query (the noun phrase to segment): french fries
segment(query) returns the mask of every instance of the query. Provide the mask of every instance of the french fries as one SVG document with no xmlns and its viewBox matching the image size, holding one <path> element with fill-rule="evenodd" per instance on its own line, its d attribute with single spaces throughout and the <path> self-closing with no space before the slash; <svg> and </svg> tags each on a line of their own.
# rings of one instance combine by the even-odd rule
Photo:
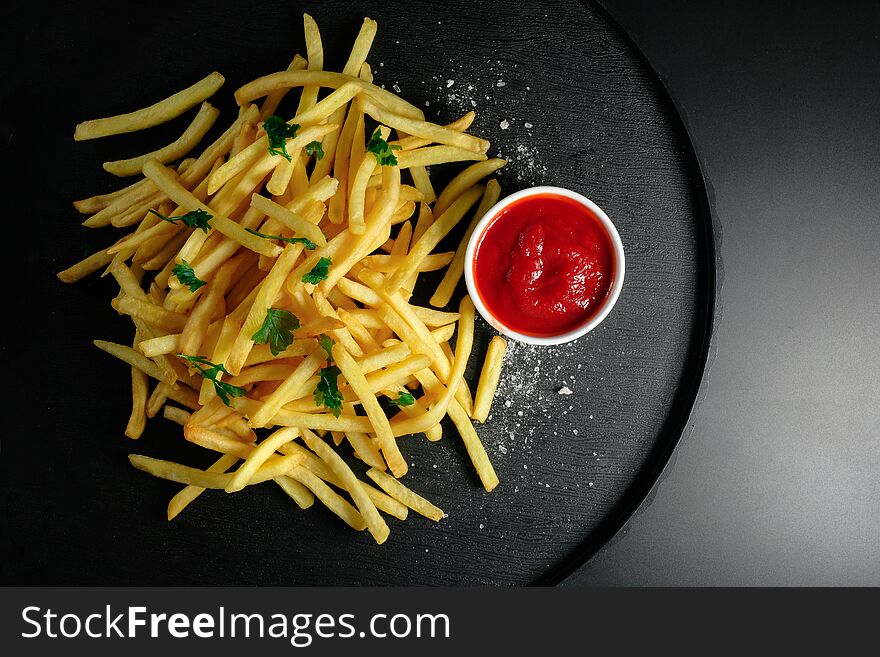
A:
<svg viewBox="0 0 880 657">
<path fill-rule="evenodd" d="M 132 407 L 124 433 L 131 438 L 144 437 L 151 418 L 163 417 L 180 426 L 185 440 L 220 455 L 206 470 L 133 453 L 128 457 L 135 468 L 185 486 L 168 502 L 167 519 L 174 519 L 208 489 L 230 495 L 263 483 L 277 484 L 302 510 L 320 504 L 380 545 L 390 537 L 389 517 L 405 521 L 409 510 L 438 523 L 444 511 L 406 486 L 408 442 L 418 433 L 433 442 L 445 438 L 440 422 L 450 417 L 486 491 L 500 483 L 472 421 L 486 422 L 499 379 L 506 343 L 498 336 L 490 342 L 473 399 L 464 376 L 474 351 L 475 306 L 466 295 L 454 311 L 447 309 L 464 268 L 464 243 L 454 252 L 434 253 L 440 241 L 462 222 L 472 227 L 501 194 L 497 180 L 482 181 L 504 166 L 505 160 L 488 156 L 490 142 L 467 132 L 475 117 L 473 111 L 446 125 L 430 122 L 417 107 L 375 83 L 367 60 L 377 29 L 376 22 L 365 18 L 342 72 L 324 70 L 325 42 L 313 17 L 303 16 L 306 57 L 295 56 L 285 70 L 260 77 L 234 91 L 240 111 L 221 136 L 196 157 L 191 153 L 220 115 L 206 100 L 224 83 L 219 72 L 141 111 L 78 124 L 75 140 L 91 139 L 150 128 L 202 104 L 187 130 L 174 142 L 159 150 L 103 165 L 114 176 L 143 176 L 123 189 L 74 202 L 76 211 L 90 215 L 84 226 L 127 228 L 121 239 L 57 274 L 62 282 L 74 282 L 103 269 L 119 286 L 110 306 L 134 324 L 133 346 L 95 339 L 94 345 L 129 365 Z M 437 195 L 427 166 L 472 161 Z M 412 293 L 421 274 L 446 270 L 428 306 Z M 289 93 L 300 95 L 293 116 L 275 116 Z"/>
<path fill-rule="evenodd" d="M 219 111 L 208 103 L 204 102 L 192 122 L 177 140 L 162 148 L 147 154 L 123 160 L 105 162 L 103 166 L 104 170 L 118 177 L 125 177 L 134 176 L 141 173 L 144 163 L 149 159 L 154 159 L 164 164 L 176 160 L 190 152 L 196 144 L 198 144 L 219 117 Z"/>
<path fill-rule="evenodd" d="M 126 114 L 82 122 L 76 126 L 74 137 L 77 141 L 86 140 L 142 130 L 169 121 L 209 98 L 221 87 L 225 80 L 219 72 L 213 72 L 193 85 L 151 106 Z"/>
</svg>

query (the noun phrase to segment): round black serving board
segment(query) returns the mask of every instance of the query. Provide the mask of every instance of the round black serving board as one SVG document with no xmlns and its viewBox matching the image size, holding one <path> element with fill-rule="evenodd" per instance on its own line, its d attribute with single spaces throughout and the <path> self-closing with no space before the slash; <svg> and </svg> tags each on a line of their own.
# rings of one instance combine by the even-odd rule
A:
<svg viewBox="0 0 880 657">
<path fill-rule="evenodd" d="M 4 128 L 17 175 L 13 226 L 30 245 L 16 279 L 21 313 L 15 315 L 16 342 L 4 350 L 20 428 L 3 439 L 2 569 L 4 582 L 33 584 L 430 584 L 522 584 L 555 582 L 581 564 L 618 530 L 654 484 L 687 422 L 705 364 L 713 304 L 714 258 L 706 195 L 686 135 L 665 92 L 632 44 L 593 6 L 571 3 L 284 2 L 258 4 L 222 2 L 130 6 L 123 3 L 84 3 L 38 17 L 23 9 L 6 27 L 14 32 L 12 85 Z M 125 455 L 135 452 L 206 466 L 214 457 L 184 442 L 177 426 L 155 419 L 137 443 L 122 436 L 129 405 L 129 369 L 90 345 L 93 337 L 129 342 L 131 326 L 109 308 L 114 282 L 94 276 L 72 287 L 59 284 L 53 274 L 115 238 L 109 230 L 82 229 L 69 201 L 119 186 L 99 164 L 157 147 L 179 134 L 191 115 L 141 134 L 77 143 L 71 138 L 76 122 L 141 107 L 218 69 L 228 80 L 215 99 L 224 124 L 233 117 L 232 90 L 254 77 L 285 68 L 293 52 L 304 52 L 300 14 L 307 8 L 322 27 L 328 68 L 340 70 L 364 14 L 379 20 L 379 33 L 370 60 L 378 82 L 425 108 L 427 118 L 444 123 L 473 108 L 478 114 L 472 131 L 492 140 L 492 152 L 512 160 L 499 177 L 505 194 L 533 184 L 561 185 L 583 193 L 603 207 L 620 230 L 627 254 L 626 286 L 613 313 L 590 335 L 557 349 L 511 344 L 492 416 L 479 430 L 502 483 L 491 495 L 482 490 L 452 427 L 437 445 L 415 436 L 402 442 L 412 467 L 406 482 L 448 512 L 438 525 L 413 514 L 404 524 L 391 518 L 391 538 L 378 547 L 366 532 L 354 533 L 319 505 L 302 512 L 277 488 L 262 485 L 232 496 L 210 491 L 169 524 L 164 507 L 179 486 L 131 469 Z M 481 354 L 492 331 L 479 321 L 477 351 Z M 436 167 L 438 186 L 456 167 Z"/>
</svg>

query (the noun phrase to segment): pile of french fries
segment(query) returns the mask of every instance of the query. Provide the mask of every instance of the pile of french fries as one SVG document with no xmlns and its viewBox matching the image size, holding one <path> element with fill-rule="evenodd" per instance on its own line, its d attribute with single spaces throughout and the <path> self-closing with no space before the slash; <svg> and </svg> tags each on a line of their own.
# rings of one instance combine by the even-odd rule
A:
<svg viewBox="0 0 880 657">
<path fill-rule="evenodd" d="M 476 222 L 500 197 L 499 183 L 489 177 L 506 162 L 486 155 L 490 143 L 466 132 L 475 117 L 472 111 L 445 127 L 426 121 L 423 111 L 374 83 L 367 59 L 378 26 L 365 18 L 342 72 L 324 71 L 322 37 L 313 18 L 304 15 L 306 57 L 296 55 L 287 70 L 260 77 L 234 92 L 240 113 L 226 130 L 196 157 L 190 156 L 220 115 L 207 101 L 225 82 L 218 72 L 146 109 L 78 124 L 74 139 L 85 140 L 150 128 L 200 106 L 190 126 L 174 143 L 145 155 L 103 164 L 108 173 L 141 178 L 123 189 L 74 202 L 87 227 L 113 226 L 127 232 L 112 244 L 57 275 L 69 283 L 101 270 L 120 285 L 112 308 L 133 320 L 135 336 L 131 346 L 96 340 L 95 345 L 131 366 L 132 410 L 125 432 L 131 439 L 141 437 L 148 419 L 160 415 L 182 426 L 185 439 L 221 455 L 205 470 L 134 454 L 129 459 L 138 470 L 186 485 L 168 504 L 168 519 L 174 518 L 207 488 L 231 492 L 272 480 L 305 510 L 317 499 L 355 530 L 367 529 L 379 544 L 390 534 L 383 513 L 404 520 L 409 509 L 438 522 L 444 512 L 400 482 L 408 470 L 403 437 L 421 433 L 429 442 L 442 439 L 441 419 L 449 415 L 487 492 L 499 481 L 472 423 L 486 421 L 499 379 L 505 344 L 501 337 L 492 339 L 474 395 L 462 375 L 473 352 L 474 305 L 466 295 L 454 312 L 446 310 L 463 273 L 465 246 Z M 300 93 L 297 108 L 281 144 L 272 142 L 268 124 L 290 92 Z M 446 272 L 427 306 L 413 303 L 412 292 L 421 273 L 445 268 Z M 469 163 L 437 196 L 427 167 L 452 162 Z M 471 225 L 455 253 L 432 253 L 441 240 L 469 215 Z M 280 344 L 259 338 L 270 329 Z M 383 158 L 370 145 L 384 146 Z"/>
</svg>

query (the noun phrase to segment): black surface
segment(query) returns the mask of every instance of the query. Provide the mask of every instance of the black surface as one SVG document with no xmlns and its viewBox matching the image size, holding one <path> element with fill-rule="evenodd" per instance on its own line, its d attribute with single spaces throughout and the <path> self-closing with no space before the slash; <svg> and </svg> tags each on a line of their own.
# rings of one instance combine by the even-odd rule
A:
<svg viewBox="0 0 880 657">
<path fill-rule="evenodd" d="M 279 492 L 264 486 L 235 495 L 207 494 L 170 525 L 164 518 L 164 505 L 179 486 L 133 471 L 124 456 L 131 451 L 207 465 L 211 456 L 182 443 L 178 428 L 156 420 L 137 444 L 123 437 L 128 391 L 128 369 L 92 347 L 92 337 L 130 341 L 129 324 L 111 311 L 112 280 L 92 278 L 70 288 L 57 283 L 53 273 L 113 238 L 105 231 L 87 231 L 68 201 L 115 187 L 99 163 L 168 142 L 187 119 L 143 134 L 75 144 L 70 136 L 76 121 L 137 108 L 218 68 L 228 79 L 216 101 L 229 119 L 231 90 L 259 74 L 281 69 L 301 45 L 300 8 L 289 2 L 245 12 L 236 4 L 185 5 L 170 15 L 160 11 L 135 13 L 112 3 L 15 21 L 28 56 L 17 63 L 12 94 L 52 150 L 33 148 L 33 130 L 14 122 L 11 149 L 23 175 L 17 197 L 30 243 L 26 265 L 27 349 L 8 354 L 25 375 L 18 440 L 3 440 L 3 576 L 7 582 L 72 584 L 523 583 L 555 581 L 601 545 L 645 495 L 677 440 L 701 377 L 712 307 L 714 263 L 704 190 L 676 115 L 650 72 L 628 41 L 590 7 L 454 3 L 436 5 L 389 2 L 364 6 L 340 2 L 311 7 L 328 45 L 327 67 L 338 68 L 365 12 L 380 21 L 380 35 L 371 58 L 378 80 L 418 103 L 429 101 L 428 116 L 446 122 L 477 103 L 475 131 L 493 140 L 493 151 L 514 159 L 500 179 L 505 193 L 533 183 L 559 184 L 580 191 L 599 203 L 618 225 L 627 253 L 627 275 L 623 293 L 612 315 L 591 335 L 561 349 L 512 348 L 492 419 L 480 430 L 503 484 L 491 496 L 481 491 L 453 434 L 436 446 L 414 438 L 403 449 L 413 464 L 408 482 L 449 512 L 438 526 L 418 519 L 392 524 L 392 536 L 382 548 L 349 530 L 323 509 L 300 512 Z M 575 391 L 570 397 L 555 393 L 563 384 Z"/>
<path fill-rule="evenodd" d="M 578 584 L 671 585 L 880 585 L 880 424 L 878 343 L 880 206 L 880 7 L 876 2 L 710 3 L 687 0 L 660 3 L 602 0 L 646 53 L 683 113 L 714 194 L 715 215 L 723 228 L 720 250 L 724 272 L 714 357 L 706 379 L 705 395 L 651 504 L 571 582 Z"/>
</svg>

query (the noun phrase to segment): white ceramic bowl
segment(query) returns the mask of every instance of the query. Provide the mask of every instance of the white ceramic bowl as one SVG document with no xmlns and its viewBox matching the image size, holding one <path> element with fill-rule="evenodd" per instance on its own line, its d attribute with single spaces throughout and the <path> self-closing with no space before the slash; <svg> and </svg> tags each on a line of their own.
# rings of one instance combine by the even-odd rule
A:
<svg viewBox="0 0 880 657">
<path fill-rule="evenodd" d="M 492 207 L 477 224 L 467 245 L 464 268 L 465 279 L 469 293 L 477 310 L 483 318 L 499 332 L 515 340 L 527 343 L 543 345 L 556 345 L 574 340 L 590 331 L 600 324 L 611 311 L 617 300 L 623 285 L 625 268 L 625 259 L 623 247 L 618 231 L 604 211 L 589 199 L 575 192 L 562 188 L 550 186 L 537 186 L 516 192 L 501 200 Z M 584 206 L 602 222 L 609 236 L 614 254 L 614 272 L 612 286 L 601 308 L 585 323 L 570 331 L 556 335 L 542 336 L 527 335 L 513 330 L 506 326 L 491 313 L 481 299 L 474 281 L 474 254 L 483 234 L 492 221 L 508 206 L 521 198 L 542 194 L 563 196 L 576 201 Z"/>
</svg>

